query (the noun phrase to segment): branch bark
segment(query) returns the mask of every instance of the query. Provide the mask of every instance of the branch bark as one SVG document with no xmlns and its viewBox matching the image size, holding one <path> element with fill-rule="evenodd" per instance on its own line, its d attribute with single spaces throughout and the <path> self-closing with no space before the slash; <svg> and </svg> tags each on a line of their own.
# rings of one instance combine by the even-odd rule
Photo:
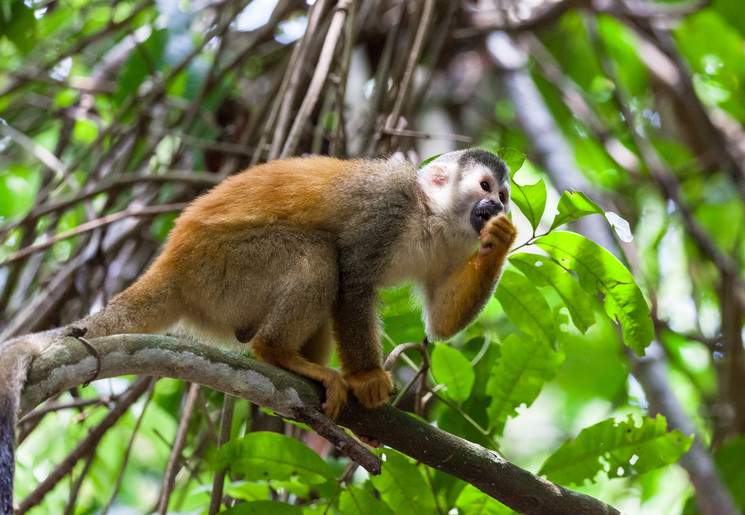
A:
<svg viewBox="0 0 745 515">
<path fill-rule="evenodd" d="M 100 378 L 137 374 L 170 377 L 201 384 L 271 409 L 281 416 L 306 423 L 373 474 L 380 473 L 380 460 L 320 414 L 322 388 L 288 372 L 255 360 L 194 342 L 164 336 L 142 335 L 120 335 L 90 340 L 100 354 Z M 430 466 L 466 481 L 518 512 L 534 514 L 589 513 L 621 513 L 598 500 L 554 484 L 514 465 L 495 452 L 438 429 L 388 405 L 375 410 L 366 410 L 353 401 L 342 410 L 338 422 L 354 431 L 367 435 Z M 71 337 L 52 347 L 32 362 L 21 401 L 21 415 L 28 413 L 41 402 L 59 392 L 88 381 L 96 368 L 96 359 L 84 345 Z"/>
</svg>

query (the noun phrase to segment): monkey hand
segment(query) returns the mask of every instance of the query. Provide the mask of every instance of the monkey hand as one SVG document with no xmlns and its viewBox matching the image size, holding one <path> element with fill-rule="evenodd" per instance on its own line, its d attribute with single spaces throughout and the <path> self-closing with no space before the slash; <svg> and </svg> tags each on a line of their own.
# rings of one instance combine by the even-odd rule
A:
<svg viewBox="0 0 745 515">
<path fill-rule="evenodd" d="M 394 387 L 390 374 L 379 368 L 362 373 L 356 374 L 346 374 L 344 378 L 357 399 L 366 409 L 375 408 L 386 402 L 393 391 Z"/>
<path fill-rule="evenodd" d="M 479 257 L 483 258 L 492 253 L 495 249 L 500 251 L 503 256 L 514 242 L 517 232 L 514 226 L 507 216 L 502 213 L 489 219 L 483 228 L 480 235 L 481 246 L 478 251 Z"/>
</svg>

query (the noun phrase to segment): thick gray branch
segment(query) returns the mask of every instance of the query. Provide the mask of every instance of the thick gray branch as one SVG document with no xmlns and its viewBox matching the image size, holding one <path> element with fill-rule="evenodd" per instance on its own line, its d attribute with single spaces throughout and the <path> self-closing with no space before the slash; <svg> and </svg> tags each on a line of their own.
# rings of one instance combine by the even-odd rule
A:
<svg viewBox="0 0 745 515">
<path fill-rule="evenodd" d="M 250 401 L 273 410 L 284 417 L 305 422 L 373 473 L 379 473 L 380 462 L 358 443 L 320 414 L 321 389 L 296 375 L 258 361 L 197 343 L 164 336 L 121 335 L 90 340 L 100 354 L 101 370 L 98 378 L 137 374 L 176 378 L 200 384 Z M 430 466 L 466 481 L 518 512 L 535 514 L 588 513 L 620 513 L 613 508 L 595 499 L 554 484 L 508 462 L 496 453 L 436 428 L 388 405 L 376 410 L 367 410 L 352 402 L 342 410 L 338 422 L 358 433 L 375 438 L 387 445 Z M 25 414 L 52 395 L 90 380 L 96 368 L 96 359 L 88 348 L 74 338 L 67 338 L 32 361 L 21 403 L 21 414 Z"/>
</svg>

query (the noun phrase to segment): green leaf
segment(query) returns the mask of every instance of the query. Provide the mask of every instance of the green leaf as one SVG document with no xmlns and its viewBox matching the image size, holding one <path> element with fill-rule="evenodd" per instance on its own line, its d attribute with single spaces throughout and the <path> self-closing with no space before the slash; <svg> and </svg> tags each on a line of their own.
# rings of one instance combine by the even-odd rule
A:
<svg viewBox="0 0 745 515">
<path fill-rule="evenodd" d="M 677 461 L 690 447 L 694 436 L 688 437 L 678 430 L 668 433 L 665 418 L 658 414 L 656 420 L 645 417 L 637 428 L 631 415 L 625 422 L 608 419 L 582 430 L 576 438 L 567 440 L 543 465 L 537 474 L 546 476 L 550 481 L 562 484 L 573 483 L 579 485 L 588 479 L 594 483 L 597 474 L 604 471 L 609 478 L 624 477 L 649 471 Z"/>
<path fill-rule="evenodd" d="M 264 515 L 269 513 L 273 515 L 302 515 L 303 511 L 302 507 L 277 501 L 263 500 L 239 504 L 232 508 L 220 512 L 227 515 Z"/>
<path fill-rule="evenodd" d="M 98 135 L 98 126 L 92 121 L 88 119 L 83 118 L 76 120 L 73 130 L 73 137 L 75 141 L 87 145 L 94 142 Z"/>
<path fill-rule="evenodd" d="M 550 229 L 552 231 L 559 226 L 576 220 L 591 214 L 597 214 L 604 215 L 604 211 L 581 192 L 577 191 L 570 192 L 564 191 L 558 203 L 558 213 L 555 217 Z"/>
<path fill-rule="evenodd" d="M 487 386 L 486 392 L 492 399 L 487 411 L 491 428 L 495 428 L 500 435 L 508 417 L 517 416 L 516 408 L 524 404 L 528 407 L 533 403 L 541 391 L 543 384 L 555 376 L 564 359 L 564 354 L 554 350 L 544 342 L 531 338 L 520 338 L 513 333 L 503 341 L 501 360 L 493 367 Z"/>
<path fill-rule="evenodd" d="M 382 468 L 382 474 L 371 478 L 372 484 L 380 493 L 380 497 L 389 506 L 395 507 L 397 513 L 437 513 L 433 495 L 419 469 L 406 458 L 395 451 L 385 450 L 386 459 Z"/>
<path fill-rule="evenodd" d="M 439 157 L 443 155 L 442 153 L 438 154 L 437 154 L 427 159 L 421 163 L 418 169 L 422 169 L 423 168 L 428 164 Z"/>
<path fill-rule="evenodd" d="M 520 185 L 513 181 L 513 187 L 511 193 L 511 198 L 528 220 L 535 231 L 536 230 L 545 210 L 547 194 L 544 180 L 541 178 L 536 184 L 530 185 Z"/>
<path fill-rule="evenodd" d="M 446 391 L 448 396 L 457 402 L 462 403 L 470 396 L 475 379 L 475 375 L 472 367 L 468 359 L 464 357 L 462 353 L 455 349 L 444 344 L 437 344 L 434 349 L 431 356 L 431 365 L 432 373 L 437 382 L 445 384 L 447 387 Z"/>
<path fill-rule="evenodd" d="M 514 513 L 513 511 L 472 485 L 467 484 L 463 489 L 457 499 L 455 504 L 458 509 L 458 513 L 466 515 L 509 515 Z"/>
<path fill-rule="evenodd" d="M 624 343 L 641 356 L 645 354 L 644 350 L 654 338 L 654 330 L 648 307 L 641 291 L 628 270 L 608 251 L 580 235 L 567 232 L 558 232 L 546 235 L 534 242 L 564 267 L 576 273 L 581 286 L 591 295 L 599 291 L 605 296 L 603 303 L 606 314 L 621 325 Z"/>
<path fill-rule="evenodd" d="M 513 178 L 515 174 L 522 166 L 526 158 L 525 154 L 513 148 L 502 148 L 496 153 L 507 165 L 510 170 L 510 177 Z"/>
<path fill-rule="evenodd" d="M 550 259 L 536 254 L 519 253 L 510 256 L 509 261 L 532 281 L 538 287 L 550 286 L 555 289 L 561 298 L 578 330 L 584 334 L 588 328 L 595 324 L 595 315 L 589 297 L 570 273 Z"/>
<path fill-rule="evenodd" d="M 496 291 L 496 295 L 508 319 L 521 330 L 553 346 L 556 341 L 554 321 L 552 312 L 546 300 L 530 280 L 521 274 L 508 269 L 503 274 Z"/>
<path fill-rule="evenodd" d="M 9 2 L 2 2 L 2 7 L 0 10 L 0 35 L 4 35 L 8 40 L 14 43 L 16 47 L 22 54 L 26 54 L 36 46 L 36 19 L 33 12 L 33 9 L 29 7 L 21 0 L 12 0 Z"/>
<path fill-rule="evenodd" d="M 217 470 L 227 471 L 232 475 L 239 475 L 248 480 L 256 480 L 269 479 L 283 481 L 295 477 L 304 482 L 314 484 L 323 482 L 334 477 L 331 468 L 316 453 L 299 441 L 281 434 L 269 432 L 255 432 L 247 435 L 243 438 L 232 440 L 217 451 Z"/>
<path fill-rule="evenodd" d="M 365 490 L 349 485 L 346 488 L 340 495 L 339 506 L 340 513 L 352 515 L 393 515 L 393 511 L 382 501 L 369 492 Z"/>
<path fill-rule="evenodd" d="M 627 221 L 615 212 L 605 212 L 585 195 L 581 192 L 577 191 L 570 192 L 564 191 L 558 203 L 558 213 L 555 218 L 550 229 L 552 231 L 559 226 L 576 220 L 588 215 L 595 214 L 601 214 L 611 226 L 622 241 L 629 242 L 633 239 L 628 221 Z"/>
</svg>

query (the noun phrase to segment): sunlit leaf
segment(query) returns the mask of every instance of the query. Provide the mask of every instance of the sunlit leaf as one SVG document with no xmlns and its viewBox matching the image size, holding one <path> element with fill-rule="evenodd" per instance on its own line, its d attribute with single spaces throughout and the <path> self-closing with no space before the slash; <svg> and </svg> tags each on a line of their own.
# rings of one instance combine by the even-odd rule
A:
<svg viewBox="0 0 745 515">
<path fill-rule="evenodd" d="M 501 359 L 493 369 L 487 384 L 487 393 L 492 399 L 487 411 L 489 416 L 490 427 L 496 428 L 496 433 L 501 433 L 508 417 L 517 416 L 516 408 L 524 404 L 528 407 L 535 401 L 545 383 L 553 378 L 564 360 L 564 354 L 556 351 L 549 345 L 539 340 L 527 337 L 521 338 L 512 333 L 503 342 Z"/>
<path fill-rule="evenodd" d="M 379 491 L 381 499 L 390 507 L 395 507 L 396 513 L 436 513 L 436 509 L 433 495 L 419 468 L 414 465 L 406 458 L 395 451 L 385 450 L 386 459 L 383 465 L 381 474 L 371 478 L 374 487 Z"/>
<path fill-rule="evenodd" d="M 527 279 L 524 275 L 508 269 L 503 274 L 496 291 L 496 295 L 507 317 L 516 327 L 550 345 L 555 346 L 555 328 L 552 312 L 546 300 L 533 283 Z"/>
<path fill-rule="evenodd" d="M 693 441 L 693 436 L 687 437 L 677 429 L 667 433 L 667 425 L 664 417 L 658 414 L 656 420 L 644 417 L 641 424 L 638 428 L 631 415 L 625 422 L 608 419 L 582 430 L 576 438 L 567 440 L 543 465 L 537 474 L 546 476 L 550 481 L 562 484 L 582 484 L 587 480 L 594 482 L 598 473 L 605 472 L 609 478 L 624 477 L 645 472 L 677 461 L 689 448 Z"/>
<path fill-rule="evenodd" d="M 333 478 L 333 473 L 328 465 L 316 453 L 299 441 L 281 434 L 269 432 L 256 432 L 239 439 L 233 439 L 218 450 L 216 468 L 221 471 L 227 471 L 232 475 L 237 475 L 249 480 L 271 479 L 276 480 L 287 480 L 296 477 L 308 483 L 320 483 Z"/>
<path fill-rule="evenodd" d="M 431 368 L 433 376 L 438 383 L 444 383 L 447 387 L 446 392 L 448 396 L 457 402 L 462 403 L 469 397 L 474 383 L 475 377 L 474 371 L 469 361 L 456 349 L 444 344 L 440 344 L 435 346 L 431 356 Z"/>
<path fill-rule="evenodd" d="M 530 185 L 520 185 L 516 182 L 513 182 L 511 193 L 511 198 L 528 220 L 535 231 L 539 225 L 545 209 L 547 194 L 546 187 L 542 177 L 536 184 Z"/>
<path fill-rule="evenodd" d="M 526 158 L 525 154 L 513 148 L 502 148 L 496 154 L 503 160 L 510 170 L 510 177 L 513 178 L 515 174 L 522 166 Z"/>
<path fill-rule="evenodd" d="M 564 191 L 560 199 L 558 205 L 558 212 L 551 226 L 550 230 L 554 230 L 558 226 L 574 221 L 591 214 L 599 214 L 604 215 L 604 211 L 581 192 L 577 191 Z"/>
<path fill-rule="evenodd" d="M 425 160 L 420 164 L 419 169 L 421 169 L 431 162 L 433 161 L 442 155 L 444 155 L 441 153 L 439 154 L 437 154 Z"/>
<path fill-rule="evenodd" d="M 341 493 L 339 500 L 339 505 L 340 513 L 352 515 L 393 515 L 394 512 L 389 508 L 387 504 L 366 490 L 349 485 Z"/>
<path fill-rule="evenodd" d="M 514 513 L 514 512 L 487 494 L 472 485 L 468 484 L 462 490 L 455 503 L 459 514 L 468 515 L 509 515 Z"/>
<path fill-rule="evenodd" d="M 569 272 L 548 258 L 536 254 L 518 253 L 510 256 L 509 261 L 533 282 L 537 287 L 550 286 L 555 289 L 561 298 L 569 313 L 575 326 L 583 333 L 596 322 L 595 315 L 588 295 Z"/>
<path fill-rule="evenodd" d="M 536 244 L 567 269 L 577 274 L 580 283 L 587 293 L 592 295 L 599 291 L 605 296 L 603 302 L 606 314 L 614 321 L 621 323 L 623 342 L 639 355 L 644 355 L 644 350 L 654 338 L 654 330 L 649 309 L 641 291 L 628 270 L 608 251 L 591 241 L 578 234 L 566 232 L 554 232 L 539 238 Z"/>
</svg>

